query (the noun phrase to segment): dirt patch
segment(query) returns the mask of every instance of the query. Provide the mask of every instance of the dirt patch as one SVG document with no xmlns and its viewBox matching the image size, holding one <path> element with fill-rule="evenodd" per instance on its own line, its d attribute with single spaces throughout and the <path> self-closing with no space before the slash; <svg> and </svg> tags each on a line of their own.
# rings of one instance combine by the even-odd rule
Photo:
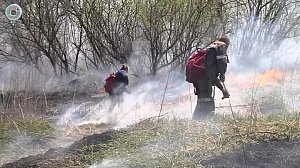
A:
<svg viewBox="0 0 300 168">
<path fill-rule="evenodd" d="M 1 168 L 15 168 L 40 167 L 38 168 L 47 167 L 85 167 L 92 164 L 88 158 L 84 156 L 90 154 L 83 147 L 94 145 L 107 143 L 117 137 L 116 131 L 112 131 L 108 131 L 101 134 L 97 134 L 85 137 L 82 139 L 74 143 L 68 148 L 60 148 L 52 149 L 48 150 L 45 154 L 42 154 L 34 156 L 30 156 L 1 166 Z M 100 152 L 106 150 L 101 147 Z M 102 158 L 97 158 L 100 159 Z"/>
<path fill-rule="evenodd" d="M 218 168 L 224 168 L 231 167 L 238 168 L 242 167 L 251 168 L 269 168 L 273 167 L 282 168 L 287 168 L 285 167 L 294 168 L 299 167 L 300 163 L 300 142 L 276 141 L 269 142 L 265 142 L 249 144 L 244 145 L 244 150 L 242 147 L 234 150 L 234 151 L 220 155 L 210 159 L 201 161 L 201 165 L 206 166 L 212 166 Z"/>
</svg>

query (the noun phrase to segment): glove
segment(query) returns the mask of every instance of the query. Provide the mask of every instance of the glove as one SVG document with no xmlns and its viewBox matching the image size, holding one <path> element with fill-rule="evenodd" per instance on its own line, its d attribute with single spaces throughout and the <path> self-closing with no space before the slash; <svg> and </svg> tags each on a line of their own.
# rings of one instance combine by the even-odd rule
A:
<svg viewBox="0 0 300 168">
<path fill-rule="evenodd" d="M 225 74 L 220 74 L 220 76 L 219 77 L 221 82 L 224 82 L 225 80 Z"/>
</svg>

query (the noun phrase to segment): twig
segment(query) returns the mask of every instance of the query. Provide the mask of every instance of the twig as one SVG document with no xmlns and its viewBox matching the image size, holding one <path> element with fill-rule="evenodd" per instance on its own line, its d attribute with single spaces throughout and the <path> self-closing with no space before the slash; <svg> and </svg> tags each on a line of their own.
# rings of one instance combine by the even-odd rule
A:
<svg viewBox="0 0 300 168">
<path fill-rule="evenodd" d="M 47 96 L 45 92 L 44 93 L 45 105 L 48 110 L 48 107 Z"/>
<path fill-rule="evenodd" d="M 139 122 L 141 123 L 148 120 L 155 118 L 158 118 L 159 116 L 154 116 L 147 118 Z M 160 116 L 161 117 L 166 115 L 170 113 L 168 112 L 165 113 L 160 115 Z M 155 129 L 156 127 L 155 125 L 152 129 L 151 127 L 151 130 Z"/>
<path fill-rule="evenodd" d="M 77 129 L 79 133 L 79 134 L 83 134 L 81 129 L 79 129 L 79 128 L 72 120 L 68 120 L 66 125 L 69 126 L 70 129 L 65 131 L 67 132 L 66 135 L 68 135 L 72 132 L 73 132 L 74 129 Z"/>
<path fill-rule="evenodd" d="M 238 105 L 226 106 L 219 106 L 214 108 L 227 108 L 230 107 L 228 108 L 233 107 L 249 107 L 251 105 L 246 105 L 240 104 L 242 105 Z"/>
<path fill-rule="evenodd" d="M 276 132 L 266 131 L 257 131 L 256 133 L 269 134 L 278 134 Z"/>
<path fill-rule="evenodd" d="M 265 131 L 256 131 L 258 132 L 253 132 L 240 134 L 239 132 L 239 134 L 235 134 L 235 136 L 245 136 L 259 134 L 279 134 L 277 132 Z"/>
<path fill-rule="evenodd" d="M 37 110 L 38 106 L 37 108 L 38 104 L 38 102 L 40 97 L 39 95 L 36 99 L 36 103 L 34 108 L 34 112 L 37 113 Z"/>
<path fill-rule="evenodd" d="M 95 112 L 97 107 L 97 105 L 101 105 L 99 104 L 105 99 L 102 99 L 99 103 L 95 105 L 94 104 L 94 108 L 90 110 L 89 111 L 82 119 L 83 121 L 89 114 L 90 116 L 91 112 Z"/>
<path fill-rule="evenodd" d="M 237 129 L 239 132 L 239 128 L 234 114 L 232 106 L 230 99 L 229 100 L 229 105 L 233 119 Z"/>
<path fill-rule="evenodd" d="M 2 112 L 1 111 L 2 114 L 12 121 L 16 128 L 18 132 L 19 134 L 20 132 L 20 131 L 15 121 L 10 117 L 6 114 Z"/>
<path fill-rule="evenodd" d="M 20 101 L 18 101 L 18 105 L 22 114 L 22 118 L 24 119 L 25 118 L 24 113 L 24 112 L 20 103 Z"/>
<path fill-rule="evenodd" d="M 170 113 L 168 112 L 165 113 L 160 115 L 160 118 L 161 117 L 166 115 Z M 159 117 L 159 116 L 152 116 L 154 117 L 150 117 L 146 119 L 145 120 L 154 118 Z"/>
<path fill-rule="evenodd" d="M 157 122 L 158 122 L 161 115 L 163 104 L 165 97 L 166 92 L 169 80 L 169 78 L 171 71 L 169 71 L 166 83 L 164 90 L 164 92 L 161 104 L 160 108 L 160 112 L 159 113 Z"/>
</svg>

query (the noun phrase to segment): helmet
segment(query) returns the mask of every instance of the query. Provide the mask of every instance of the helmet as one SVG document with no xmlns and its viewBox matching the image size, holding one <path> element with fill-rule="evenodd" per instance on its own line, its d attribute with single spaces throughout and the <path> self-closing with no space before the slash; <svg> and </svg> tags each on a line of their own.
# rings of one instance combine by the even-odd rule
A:
<svg viewBox="0 0 300 168">
<path fill-rule="evenodd" d="M 228 46 L 230 44 L 230 40 L 227 36 L 223 35 L 225 36 L 221 36 L 218 40 L 223 42 Z"/>
</svg>

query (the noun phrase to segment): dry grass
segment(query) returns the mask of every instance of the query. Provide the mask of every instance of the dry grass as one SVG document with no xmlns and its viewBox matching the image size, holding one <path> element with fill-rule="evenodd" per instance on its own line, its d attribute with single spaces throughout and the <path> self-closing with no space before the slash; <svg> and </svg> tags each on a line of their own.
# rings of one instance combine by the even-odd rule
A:
<svg viewBox="0 0 300 168">
<path fill-rule="evenodd" d="M 48 160 L 43 159 L 39 161 L 32 158 L 30 159 L 36 161 L 35 165 L 42 167 L 52 167 L 50 166 L 69 167 L 76 166 L 87 167 L 93 164 L 97 167 L 108 160 L 116 164 L 117 163 L 116 167 L 202 167 L 201 162 L 229 152 L 239 148 L 246 144 L 252 144 L 279 140 L 284 141 L 298 141 L 300 137 L 299 117 L 293 114 L 273 114 L 262 117 L 249 117 L 235 116 L 235 120 L 230 116 L 217 116 L 199 121 L 176 119 L 171 120 L 160 119 L 159 122 L 155 119 L 149 119 L 129 127 L 129 128 L 100 135 L 92 135 L 83 139 L 83 141 L 73 144 L 70 153 L 61 157 L 55 154 Z"/>
<path fill-rule="evenodd" d="M 102 144 L 90 146 L 85 148 L 88 155 L 84 155 L 92 162 L 104 158 L 116 158 L 123 160 L 120 166 L 139 167 L 201 167 L 201 161 L 242 146 L 247 143 L 255 143 L 263 141 L 283 140 L 287 141 L 292 140 L 297 140 L 300 138 L 299 125 L 299 120 L 293 115 L 286 115 L 275 114 L 264 117 L 256 118 L 247 118 L 237 117 L 235 122 L 230 116 L 212 118 L 201 121 L 179 120 L 175 120 L 171 121 L 163 120 L 159 122 L 152 120 L 142 122 L 131 127 L 124 133 L 120 134 L 118 138 L 107 144 Z M 97 150 L 105 148 L 105 152 L 98 156 Z"/>
</svg>

